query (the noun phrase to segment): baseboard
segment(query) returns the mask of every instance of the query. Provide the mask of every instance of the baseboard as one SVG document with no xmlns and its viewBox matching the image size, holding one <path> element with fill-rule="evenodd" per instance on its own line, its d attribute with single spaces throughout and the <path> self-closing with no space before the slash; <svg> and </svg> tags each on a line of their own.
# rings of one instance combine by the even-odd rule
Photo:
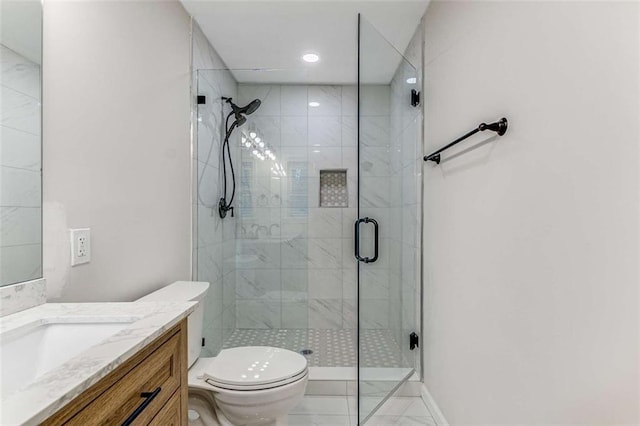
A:
<svg viewBox="0 0 640 426">
<path fill-rule="evenodd" d="M 426 385 L 422 384 L 421 391 L 421 397 L 424 403 L 434 419 L 437 426 L 449 426 L 449 424 L 433 398 L 427 389 Z"/>
</svg>

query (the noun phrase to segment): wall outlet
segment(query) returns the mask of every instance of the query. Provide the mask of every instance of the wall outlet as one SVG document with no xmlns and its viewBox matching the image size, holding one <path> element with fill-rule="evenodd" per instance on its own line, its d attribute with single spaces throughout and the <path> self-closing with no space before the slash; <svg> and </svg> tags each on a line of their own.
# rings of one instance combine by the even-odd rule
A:
<svg viewBox="0 0 640 426">
<path fill-rule="evenodd" d="M 70 229 L 71 241 L 71 266 L 74 266 L 90 262 L 91 258 L 91 251 L 90 228 L 84 228 L 82 229 Z"/>
</svg>

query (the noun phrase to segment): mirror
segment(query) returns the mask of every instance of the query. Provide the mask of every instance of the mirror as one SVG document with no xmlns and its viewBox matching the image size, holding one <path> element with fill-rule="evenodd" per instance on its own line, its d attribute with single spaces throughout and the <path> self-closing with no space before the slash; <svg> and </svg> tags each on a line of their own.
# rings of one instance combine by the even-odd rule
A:
<svg viewBox="0 0 640 426">
<path fill-rule="evenodd" d="M 41 103 L 42 9 L 41 0 L 1 0 L 0 5 L 0 197 L 0 286 L 41 278 L 42 274 L 42 230 Z"/>
</svg>

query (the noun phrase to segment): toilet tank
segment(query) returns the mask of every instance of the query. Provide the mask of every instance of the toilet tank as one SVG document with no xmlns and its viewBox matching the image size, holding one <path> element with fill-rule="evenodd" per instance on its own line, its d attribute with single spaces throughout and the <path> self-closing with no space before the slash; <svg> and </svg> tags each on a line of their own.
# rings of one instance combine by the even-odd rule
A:
<svg viewBox="0 0 640 426">
<path fill-rule="evenodd" d="M 171 284 L 149 294 L 135 301 L 144 302 L 163 301 L 167 302 L 192 301 L 201 302 L 192 314 L 188 316 L 188 362 L 189 368 L 199 358 L 202 346 L 201 342 L 203 333 L 204 309 L 205 304 L 204 300 L 209 288 L 209 282 L 179 281 Z"/>
</svg>

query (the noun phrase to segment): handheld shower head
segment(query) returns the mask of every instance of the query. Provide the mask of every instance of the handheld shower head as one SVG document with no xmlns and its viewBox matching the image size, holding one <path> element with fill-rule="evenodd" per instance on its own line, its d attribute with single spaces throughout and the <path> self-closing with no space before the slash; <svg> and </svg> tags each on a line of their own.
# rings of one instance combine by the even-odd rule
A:
<svg viewBox="0 0 640 426">
<path fill-rule="evenodd" d="M 262 102 L 258 98 L 243 107 L 239 107 L 234 103 L 232 102 L 232 98 L 223 98 L 226 102 L 230 104 L 233 113 L 237 122 L 237 126 L 240 126 L 246 122 L 246 115 L 250 115 L 258 109 Z"/>
<path fill-rule="evenodd" d="M 232 102 L 232 98 L 222 97 L 222 99 L 231 106 L 232 112 L 227 115 L 225 125 L 226 135 L 222 147 L 222 155 L 223 177 L 224 186 L 223 195 L 218 204 L 218 211 L 221 218 L 226 217 L 227 212 L 230 211 L 233 218 L 233 208 L 232 206 L 236 189 L 236 181 L 235 176 L 229 143 L 229 138 L 235 128 L 244 124 L 247 120 L 246 116 L 255 112 L 261 104 L 260 100 L 256 99 L 243 107 L 239 107 Z M 227 201 L 227 173 L 226 168 L 228 159 L 232 180 L 232 187 L 230 199 Z M 229 126 L 229 120 L 233 114 L 236 120 Z"/>
<path fill-rule="evenodd" d="M 252 114 L 254 112 L 260 107 L 261 103 L 260 99 L 255 99 L 242 109 L 246 109 L 245 114 L 248 115 Z"/>
</svg>

